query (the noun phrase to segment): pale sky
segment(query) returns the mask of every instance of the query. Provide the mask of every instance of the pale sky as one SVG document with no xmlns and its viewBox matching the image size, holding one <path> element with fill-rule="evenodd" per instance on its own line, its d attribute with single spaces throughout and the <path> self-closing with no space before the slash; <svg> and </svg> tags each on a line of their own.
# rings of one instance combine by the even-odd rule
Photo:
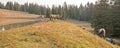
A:
<svg viewBox="0 0 120 48">
<path fill-rule="evenodd" d="M 55 5 L 63 5 L 64 2 L 68 3 L 66 4 L 71 4 L 78 5 L 78 6 L 82 3 L 84 5 L 88 2 L 93 2 L 93 3 L 97 0 L 0 0 L 0 2 L 5 3 L 9 1 L 21 3 L 19 4 L 23 4 L 27 2 L 30 3 L 36 3 L 40 5 L 49 5 L 50 7 L 54 4 Z"/>
</svg>

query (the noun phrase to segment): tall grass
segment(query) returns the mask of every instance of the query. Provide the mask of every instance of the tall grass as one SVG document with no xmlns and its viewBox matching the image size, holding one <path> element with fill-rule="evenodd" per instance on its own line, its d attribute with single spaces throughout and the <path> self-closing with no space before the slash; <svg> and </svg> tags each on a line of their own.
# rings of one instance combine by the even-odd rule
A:
<svg viewBox="0 0 120 48">
<path fill-rule="evenodd" d="M 108 42 L 103 39 L 98 37 L 99 36 L 94 35 L 87 31 L 71 23 L 66 22 L 62 21 L 56 21 L 54 22 L 51 21 L 47 22 L 43 22 L 32 25 L 31 25 L 24 27 L 16 28 L 9 30 L 3 31 L 5 32 L 1 31 L 0 32 L 0 48 L 6 48 L 4 47 L 9 48 L 119 48 L 119 47 Z"/>
</svg>

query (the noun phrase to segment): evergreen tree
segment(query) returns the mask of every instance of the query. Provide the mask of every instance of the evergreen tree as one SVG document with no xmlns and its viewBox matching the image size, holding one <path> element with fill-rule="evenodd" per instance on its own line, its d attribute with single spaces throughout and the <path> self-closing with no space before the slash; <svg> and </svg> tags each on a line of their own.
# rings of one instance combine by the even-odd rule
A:
<svg viewBox="0 0 120 48">
<path fill-rule="evenodd" d="M 63 12 L 62 15 L 63 13 L 62 17 L 63 19 L 67 19 L 68 18 L 67 11 L 68 13 L 67 7 L 67 3 L 65 1 L 62 8 Z"/>
<path fill-rule="evenodd" d="M 23 8 L 24 8 L 25 13 L 26 12 L 29 12 L 29 4 L 27 3 L 25 3 Z"/>
<path fill-rule="evenodd" d="M 40 8 L 38 4 L 34 4 L 33 6 L 35 6 L 31 9 L 33 9 L 33 13 L 36 14 L 40 14 Z"/>
<path fill-rule="evenodd" d="M 109 13 L 110 13 L 109 9 L 109 5 L 107 0 L 98 0 L 98 1 L 94 7 L 92 19 L 92 26 L 95 28 L 101 28 L 99 27 L 104 26 L 106 28 L 107 32 L 107 34 L 110 34 L 111 33 L 110 28 L 111 28 L 110 25 L 110 17 L 109 19 L 110 15 Z M 108 26 L 108 24 L 109 24 L 109 25 Z"/>
<path fill-rule="evenodd" d="M 60 4 L 58 7 L 58 13 L 61 17 L 62 15 L 62 8 Z"/>
<path fill-rule="evenodd" d="M 120 32 L 120 0 L 115 0 L 115 4 L 113 5 L 112 9 L 111 13 L 112 11 L 111 19 L 112 23 L 111 23 L 113 28 L 113 32 L 111 33 L 119 35 L 120 34 L 119 30 Z"/>
<path fill-rule="evenodd" d="M 24 11 L 24 5 L 20 5 L 20 11 Z"/>
<path fill-rule="evenodd" d="M 6 6 L 4 7 L 9 10 L 13 10 L 13 2 L 7 2 Z"/>
<path fill-rule="evenodd" d="M 50 8 L 48 6 L 46 12 L 46 17 L 49 18 L 51 13 Z"/>
<path fill-rule="evenodd" d="M 56 6 L 54 5 L 52 5 L 52 14 L 58 14 L 58 11 Z"/>
<path fill-rule="evenodd" d="M 29 3 L 29 13 L 34 13 L 34 4 L 33 3 Z M 28 11 L 26 9 L 25 7 L 25 11 Z"/>
<path fill-rule="evenodd" d="M 83 21 L 84 19 L 83 20 L 84 14 L 83 16 L 84 12 L 84 6 L 81 4 L 80 3 L 79 9 L 80 19 L 79 20 Z"/>
<path fill-rule="evenodd" d="M 40 6 L 39 8 L 41 9 L 39 10 L 41 15 L 46 15 L 46 7 L 41 5 Z"/>
<path fill-rule="evenodd" d="M 13 5 L 14 10 L 19 11 L 20 9 L 20 5 L 16 2 L 14 2 L 14 7 Z"/>
<path fill-rule="evenodd" d="M 0 2 L 0 8 L 3 9 L 4 8 L 4 4 Z"/>
<path fill-rule="evenodd" d="M 87 6 L 85 11 L 86 17 L 86 21 L 90 21 L 91 20 L 92 12 L 93 4 L 88 2 L 86 6 Z"/>
</svg>

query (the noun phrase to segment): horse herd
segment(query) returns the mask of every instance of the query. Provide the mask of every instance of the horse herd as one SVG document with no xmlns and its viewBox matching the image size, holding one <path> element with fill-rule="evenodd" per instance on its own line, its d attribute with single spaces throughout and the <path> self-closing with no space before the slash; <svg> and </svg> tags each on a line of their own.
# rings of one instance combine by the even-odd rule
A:
<svg viewBox="0 0 120 48">
<path fill-rule="evenodd" d="M 61 19 L 63 17 L 61 16 L 56 14 L 52 14 L 48 17 L 50 18 L 48 19 L 53 21 L 54 20 Z M 45 15 L 41 15 L 41 19 L 44 19 L 46 16 Z"/>
<path fill-rule="evenodd" d="M 50 16 L 50 20 L 57 19 L 61 19 L 61 16 L 59 15 L 51 14 Z"/>
</svg>

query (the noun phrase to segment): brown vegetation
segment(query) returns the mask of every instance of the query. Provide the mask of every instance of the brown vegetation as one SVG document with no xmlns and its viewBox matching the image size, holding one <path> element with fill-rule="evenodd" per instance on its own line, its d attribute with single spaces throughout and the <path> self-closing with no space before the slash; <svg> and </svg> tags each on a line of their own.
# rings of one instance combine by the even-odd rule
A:
<svg viewBox="0 0 120 48">
<path fill-rule="evenodd" d="M 32 18 L 36 18 L 40 16 L 38 15 L 30 14 L 23 12 L 18 11 L 14 11 L 2 9 L 0 9 L 0 26 L 14 23 L 19 23 L 31 21 L 35 21 L 36 20 Z"/>
<path fill-rule="evenodd" d="M 62 21 L 59 21 L 55 22 L 45 22 L 39 23 L 32 25 L 24 27 L 14 29 L 8 30 L 3 32 L 2 30 L 0 33 L 0 47 L 9 48 L 23 48 L 21 47 L 26 48 L 118 48 L 118 46 L 114 45 L 113 45 L 110 43 L 101 38 L 97 37 L 99 36 L 94 35 L 87 31 L 71 23 L 66 22 Z"/>
</svg>

